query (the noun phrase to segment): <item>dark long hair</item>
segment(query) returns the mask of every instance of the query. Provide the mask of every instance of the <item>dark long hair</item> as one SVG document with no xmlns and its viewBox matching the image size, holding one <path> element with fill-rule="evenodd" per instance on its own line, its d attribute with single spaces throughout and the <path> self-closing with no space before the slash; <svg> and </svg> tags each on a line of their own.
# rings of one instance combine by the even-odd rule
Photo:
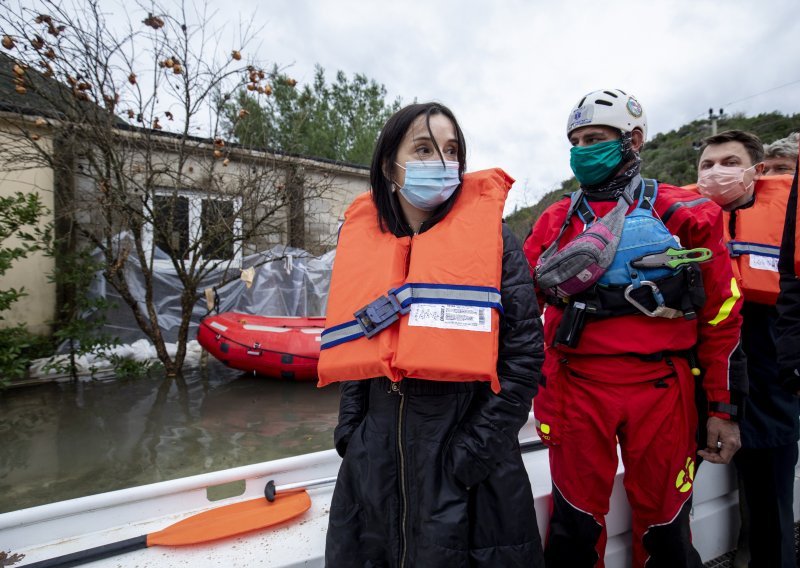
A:
<svg viewBox="0 0 800 568">
<path fill-rule="evenodd" d="M 413 234 L 403 218 L 396 193 L 392 192 L 392 182 L 387 174 L 396 160 L 398 149 L 403 138 L 414 121 L 421 115 L 426 116 L 426 124 L 433 143 L 443 162 L 443 154 L 433 136 L 430 126 L 430 116 L 438 114 L 446 116 L 453 124 L 456 132 L 458 145 L 457 156 L 459 164 L 459 178 L 462 179 L 466 166 L 466 146 L 463 133 L 455 117 L 450 109 L 440 103 L 431 102 L 411 104 L 401 109 L 388 119 L 379 136 L 373 153 L 370 172 L 370 177 L 372 197 L 378 212 L 379 224 L 382 231 L 388 231 L 398 236 L 403 236 Z M 449 199 L 434 210 L 432 215 L 426 222 L 426 226 L 431 226 L 443 218 L 451 209 L 461 190 L 460 185 Z"/>
</svg>

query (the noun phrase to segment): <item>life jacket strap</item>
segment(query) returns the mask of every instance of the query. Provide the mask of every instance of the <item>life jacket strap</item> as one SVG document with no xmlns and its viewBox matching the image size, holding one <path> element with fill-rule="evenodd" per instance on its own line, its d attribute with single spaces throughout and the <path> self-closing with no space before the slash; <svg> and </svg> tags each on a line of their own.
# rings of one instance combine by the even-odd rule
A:
<svg viewBox="0 0 800 568">
<path fill-rule="evenodd" d="M 493 287 L 441 284 L 415 283 L 407 283 L 374 300 L 354 313 L 355 319 L 326 329 L 321 334 L 321 349 L 327 349 L 343 343 L 364 337 L 369 339 L 395 323 L 403 315 L 408 313 L 412 304 L 433 304 L 484 307 L 496 309 L 502 314 L 503 310 L 500 291 Z"/>
<path fill-rule="evenodd" d="M 393 291 L 400 302 L 402 307 L 406 308 L 415 303 L 461 305 L 467 306 L 488 307 L 497 309 L 503 314 L 503 308 L 501 302 L 501 293 L 497 288 L 489 287 L 441 284 L 407 283 Z"/>
<path fill-rule="evenodd" d="M 731 257 L 736 257 L 747 254 L 751 254 L 775 258 L 779 258 L 780 254 L 780 247 L 771 245 L 741 241 L 736 241 L 732 240 L 727 243 L 728 250 Z"/>
</svg>

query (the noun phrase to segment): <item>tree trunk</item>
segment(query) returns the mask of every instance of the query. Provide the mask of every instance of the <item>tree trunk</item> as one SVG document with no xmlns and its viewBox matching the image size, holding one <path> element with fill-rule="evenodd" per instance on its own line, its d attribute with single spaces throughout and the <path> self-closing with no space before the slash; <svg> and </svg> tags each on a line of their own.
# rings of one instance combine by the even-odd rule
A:
<svg viewBox="0 0 800 568">
<path fill-rule="evenodd" d="M 305 223 L 304 174 L 299 168 L 291 168 L 287 174 L 285 187 L 287 192 L 288 212 L 288 223 L 287 230 L 288 240 L 287 244 L 292 247 L 304 249 L 306 245 L 305 238 L 306 234 Z"/>
<path fill-rule="evenodd" d="M 53 143 L 54 208 L 54 250 L 55 274 L 63 274 L 69 270 L 68 264 L 76 252 L 78 239 L 74 216 L 76 173 L 74 147 L 74 138 L 69 132 L 54 138 Z M 68 307 L 75 305 L 75 289 L 72 283 L 56 279 L 56 312 L 53 319 L 57 328 L 64 325 L 72 319 L 73 315 Z"/>
</svg>

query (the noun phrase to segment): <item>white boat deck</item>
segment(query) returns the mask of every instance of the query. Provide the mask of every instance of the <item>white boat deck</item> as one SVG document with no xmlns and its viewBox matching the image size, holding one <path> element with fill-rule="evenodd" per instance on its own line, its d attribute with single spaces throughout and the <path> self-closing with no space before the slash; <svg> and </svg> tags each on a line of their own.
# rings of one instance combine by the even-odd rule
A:
<svg viewBox="0 0 800 568">
<path fill-rule="evenodd" d="M 65 501 L 8 513 L 0 514 L 0 552 L 26 555 L 18 566 L 158 531 L 194 513 L 241 500 L 262 497 L 266 481 L 273 480 L 279 485 L 335 476 L 341 461 L 333 450 L 320 452 Z M 322 566 L 329 508 L 333 484 L 309 490 L 312 503 L 310 510 L 284 524 L 256 533 L 202 545 L 175 547 L 157 546 L 96 561 L 86 566 L 99 567 L 277 567 Z M 694 542 L 704 561 L 715 558 L 734 548 L 738 524 L 738 500 L 733 468 L 704 463 L 696 479 L 692 526 Z M 630 565 L 630 512 L 622 484 L 622 468 L 620 464 L 615 482 L 610 512 L 607 518 L 609 536 L 606 557 L 607 568 L 622 568 Z M 544 533 L 547 523 L 551 485 L 547 450 L 525 452 L 524 459 L 533 488 L 540 531 Z M 241 495 L 213 502 L 208 499 L 208 487 L 243 482 L 245 489 Z M 521 441 L 536 440 L 534 422 L 530 419 L 520 436 Z M 795 478 L 795 518 L 800 517 L 800 488 Z"/>
</svg>

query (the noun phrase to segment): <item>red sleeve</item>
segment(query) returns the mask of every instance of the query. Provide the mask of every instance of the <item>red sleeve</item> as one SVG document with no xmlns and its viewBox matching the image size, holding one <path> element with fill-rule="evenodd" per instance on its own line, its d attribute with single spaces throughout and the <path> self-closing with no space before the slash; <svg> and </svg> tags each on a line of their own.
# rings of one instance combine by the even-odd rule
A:
<svg viewBox="0 0 800 568">
<path fill-rule="evenodd" d="M 707 302 L 698 313 L 698 333 L 697 352 L 700 364 L 704 372 L 703 386 L 710 404 L 709 415 L 730 420 L 730 414 L 719 409 L 736 403 L 736 395 L 732 393 L 742 380 L 735 375 L 738 371 L 732 363 L 732 356 L 740 341 L 742 297 L 734 278 L 728 253 L 724 243 L 722 210 L 709 200 L 689 206 L 678 207 L 667 223 L 669 229 L 678 237 L 685 248 L 705 247 L 713 251 L 712 259 L 700 265 Z M 714 403 L 724 406 L 715 408 Z"/>
</svg>

